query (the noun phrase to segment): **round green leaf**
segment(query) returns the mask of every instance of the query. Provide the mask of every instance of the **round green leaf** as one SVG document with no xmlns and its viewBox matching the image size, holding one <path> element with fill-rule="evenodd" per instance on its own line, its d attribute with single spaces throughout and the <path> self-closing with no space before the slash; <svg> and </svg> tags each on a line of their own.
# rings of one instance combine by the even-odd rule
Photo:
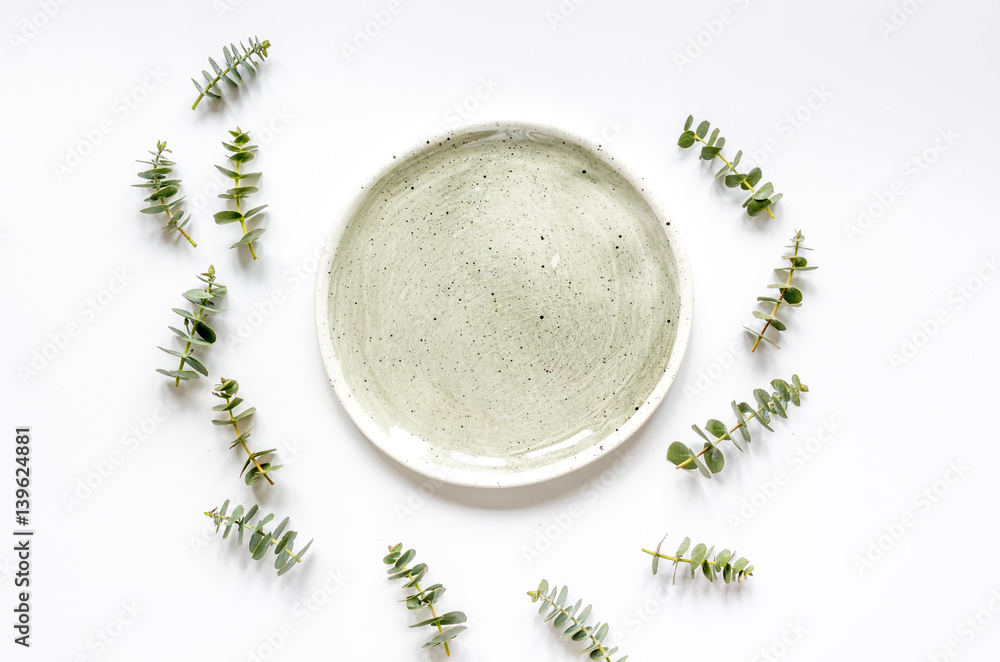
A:
<svg viewBox="0 0 1000 662">
<path fill-rule="evenodd" d="M 724 468 L 724 457 L 722 451 L 710 443 L 705 444 L 706 451 L 703 456 L 703 457 L 708 468 L 713 474 L 718 473 Z"/>
<path fill-rule="evenodd" d="M 667 460 L 678 466 L 691 459 L 695 455 L 690 448 L 681 442 L 675 441 L 668 447 Z M 683 468 L 688 470 L 692 470 L 696 468 L 693 462 L 688 462 Z"/>
<path fill-rule="evenodd" d="M 801 303 L 803 298 L 802 292 L 798 289 L 794 287 L 789 287 L 783 291 L 782 296 L 783 300 L 787 303 L 793 305 Z"/>
</svg>

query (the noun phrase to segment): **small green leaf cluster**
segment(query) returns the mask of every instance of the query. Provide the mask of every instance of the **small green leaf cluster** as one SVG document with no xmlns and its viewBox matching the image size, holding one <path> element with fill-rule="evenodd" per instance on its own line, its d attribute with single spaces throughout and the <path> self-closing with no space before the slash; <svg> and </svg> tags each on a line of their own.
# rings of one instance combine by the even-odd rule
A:
<svg viewBox="0 0 1000 662">
<path fill-rule="evenodd" d="M 226 67 L 222 68 L 213 58 L 209 57 L 210 65 L 215 73 L 214 77 L 206 71 L 202 71 L 205 81 L 204 88 L 195 78 L 191 79 L 199 93 L 191 108 L 195 109 L 205 95 L 214 100 L 221 100 L 221 90 L 217 85 L 222 80 L 234 89 L 244 81 L 237 67 L 242 66 L 250 75 L 256 75 L 256 69 L 260 67 L 268 54 L 266 50 L 270 47 L 270 43 L 267 39 L 262 42 L 256 37 L 251 37 L 249 41 L 249 49 L 240 42 L 241 53 L 232 42 L 228 47 L 223 47 L 223 53 Z M 260 63 L 255 60 L 255 56 L 261 59 Z"/>
<path fill-rule="evenodd" d="M 268 514 L 258 521 L 256 525 L 251 523 L 258 511 L 258 506 L 254 505 L 245 511 L 242 505 L 236 506 L 232 513 L 227 514 L 229 503 L 228 498 L 220 507 L 204 513 L 214 520 L 217 533 L 225 523 L 224 539 L 228 536 L 232 527 L 237 527 L 237 545 L 242 547 L 245 531 L 251 531 L 248 546 L 254 560 L 260 560 L 267 554 L 270 548 L 274 546 L 273 552 L 276 556 L 274 567 L 278 570 L 278 576 L 283 575 L 300 562 L 313 541 L 311 540 L 298 552 L 292 551 L 297 532 L 286 529 L 290 518 L 284 518 L 278 526 L 269 533 L 263 528 L 274 518 L 274 514 Z"/>
<path fill-rule="evenodd" d="M 185 196 L 173 200 L 169 199 L 178 194 L 181 179 L 168 179 L 176 162 L 164 158 L 164 153 L 170 153 L 165 141 L 157 141 L 157 152 L 149 151 L 154 160 L 137 160 L 152 167 L 136 174 L 145 182 L 131 186 L 153 189 L 151 194 L 144 200 L 153 204 L 140 210 L 143 214 L 154 214 L 163 213 L 167 216 L 164 229 L 178 232 L 188 240 L 191 245 L 196 247 L 198 243 L 183 229 L 190 222 L 190 213 L 186 216 L 179 207 Z"/>
<path fill-rule="evenodd" d="M 695 130 L 691 130 L 694 120 L 693 116 L 689 116 L 685 122 L 684 129 L 678 140 L 678 145 L 683 148 L 689 148 L 697 142 L 703 143 L 700 155 L 701 160 L 710 161 L 718 157 L 725 165 L 716 173 L 716 178 L 724 178 L 725 185 L 730 188 L 739 188 L 752 193 L 741 206 L 746 209 L 749 216 L 754 217 L 765 211 L 774 219 L 771 207 L 784 195 L 780 193 L 775 194 L 772 183 L 768 182 L 759 188 L 755 188 L 763 176 L 760 168 L 755 167 L 745 174 L 739 173 L 737 169 L 743 153 L 739 150 L 731 163 L 721 153 L 726 141 L 725 137 L 719 137 L 719 128 L 714 129 L 706 141 L 711 124 L 707 121 L 701 122 Z"/>
<path fill-rule="evenodd" d="M 224 298 L 227 292 L 226 286 L 216 283 L 215 268 L 210 265 L 208 271 L 198 275 L 198 279 L 203 283 L 203 287 L 188 290 L 182 295 L 193 306 L 191 311 L 172 307 L 173 312 L 183 318 L 184 330 L 171 326 L 167 327 L 185 343 L 183 351 L 178 351 L 159 347 L 162 351 L 179 358 L 179 367 L 175 370 L 157 369 L 157 372 L 175 379 L 174 387 L 179 386 L 180 381 L 197 379 L 201 376 L 208 376 L 209 372 L 202 362 L 194 356 L 194 347 L 199 346 L 209 346 L 215 343 L 217 337 L 215 332 L 207 323 L 207 318 L 210 313 L 220 313 L 225 311 L 218 304 L 218 300 Z M 187 365 L 194 370 L 184 369 Z"/>
<path fill-rule="evenodd" d="M 796 231 L 796 235 L 791 238 L 793 244 L 784 247 L 792 249 L 792 254 L 781 256 L 789 262 L 789 266 L 776 269 L 777 273 L 788 273 L 785 283 L 772 283 L 767 288 L 778 289 L 777 296 L 769 296 L 757 297 L 757 301 L 773 305 L 770 314 L 759 311 L 753 311 L 754 317 L 764 321 L 764 326 L 759 332 L 746 327 L 745 330 L 757 337 L 751 351 L 755 351 L 761 340 L 767 341 L 776 348 L 781 349 L 778 345 L 764 335 L 768 328 L 773 328 L 778 332 L 786 330 L 786 324 L 776 317 L 776 313 L 781 305 L 796 307 L 800 305 L 803 298 L 802 291 L 798 288 L 791 285 L 792 277 L 796 272 L 816 269 L 817 267 L 809 266 L 806 258 L 799 251 L 812 250 L 802 245 L 804 237 L 800 231 Z"/>
<path fill-rule="evenodd" d="M 588 655 L 590 660 L 610 660 L 612 655 L 618 651 L 617 647 L 607 648 L 602 644 L 609 632 L 609 625 L 598 623 L 591 625 L 586 624 L 592 609 L 592 605 L 581 608 L 582 600 L 578 600 L 573 606 L 567 606 L 568 588 L 554 586 L 550 589 L 547 581 L 543 579 L 536 590 L 527 592 L 533 602 L 542 601 L 539 611 L 545 622 L 552 621 L 555 629 L 563 630 L 561 638 L 576 641 L 589 640 L 589 645 L 579 653 Z M 624 662 L 629 656 L 625 655 L 614 662 Z"/>
<path fill-rule="evenodd" d="M 383 563 L 389 566 L 387 570 L 390 579 L 405 579 L 404 588 L 413 589 L 413 593 L 407 596 L 405 603 L 408 610 L 428 609 L 432 617 L 419 622 L 409 627 L 429 626 L 437 628 L 437 633 L 421 647 L 427 649 L 443 645 L 446 655 L 450 656 L 449 642 L 468 628 L 458 624 L 467 622 L 467 617 L 463 612 L 455 611 L 438 616 L 434 606 L 446 590 L 440 583 L 422 589 L 419 584 L 427 572 L 427 564 L 421 563 L 410 568 L 406 566 L 415 558 L 415 552 L 412 548 L 403 553 L 401 543 L 389 548 L 389 554 L 383 558 Z M 444 628 L 453 625 L 457 626 Z"/>
<path fill-rule="evenodd" d="M 236 437 L 231 443 L 230 448 L 242 447 L 248 457 L 240 473 L 247 485 L 252 485 L 262 477 L 273 486 L 273 481 L 268 474 L 277 470 L 282 466 L 259 461 L 262 457 L 274 453 L 277 449 L 270 449 L 262 451 L 251 452 L 246 442 L 250 435 L 252 427 L 248 427 L 242 433 L 239 427 L 240 423 L 253 415 L 256 411 L 254 406 L 234 414 L 235 410 L 245 400 L 237 395 L 239 388 L 238 382 L 232 379 L 222 378 L 221 383 L 215 386 L 212 394 L 225 401 L 213 407 L 213 411 L 224 412 L 229 416 L 212 420 L 213 424 L 221 426 L 229 425 L 233 427 Z"/>
<path fill-rule="evenodd" d="M 725 549 L 712 556 L 714 552 L 715 546 L 707 547 L 702 543 L 697 544 L 691 551 L 691 555 L 687 558 L 682 557 L 689 548 L 692 540 L 686 536 L 673 556 L 660 553 L 666 535 L 652 552 L 643 547 L 642 551 L 653 556 L 652 565 L 652 574 L 657 575 L 660 558 L 673 562 L 674 568 L 672 581 L 676 580 L 677 569 L 680 563 L 689 563 L 692 578 L 696 577 L 698 567 L 710 582 L 714 582 L 720 575 L 725 583 L 740 582 L 752 575 L 754 568 L 745 557 L 736 558 L 735 552 Z"/>
<path fill-rule="evenodd" d="M 717 419 L 709 419 L 705 427 L 712 436 L 711 440 L 696 424 L 691 427 L 705 442 L 702 450 L 697 453 L 685 444 L 676 440 L 668 448 L 667 459 L 678 467 L 690 470 L 697 469 L 705 478 L 711 478 L 713 474 L 720 472 L 724 466 L 724 456 L 718 445 L 721 441 L 729 440 L 742 452 L 744 448 L 740 440 L 731 434 L 738 430 L 743 442 L 750 444 L 751 438 L 745 415 L 755 419 L 767 430 L 773 431 L 769 425 L 771 413 L 780 418 L 787 418 L 786 411 L 789 403 L 800 406 L 800 394 L 809 391 L 808 387 L 800 382 L 798 375 L 793 375 L 791 383 L 778 379 L 772 380 L 771 385 L 774 390 L 770 395 L 764 389 L 755 389 L 753 393 L 757 405 L 757 409 L 745 402 L 738 403 L 734 400 L 731 404 L 737 423 L 730 428 Z"/>
<path fill-rule="evenodd" d="M 255 158 L 258 146 L 250 143 L 249 133 L 237 127 L 235 131 L 229 130 L 233 142 L 222 142 L 223 146 L 229 152 L 228 159 L 233 163 L 233 169 L 215 166 L 221 173 L 234 181 L 234 186 L 218 196 L 223 199 L 236 201 L 236 210 L 223 210 L 214 215 L 215 222 L 220 225 L 239 222 L 243 233 L 243 237 L 229 248 L 237 248 L 244 245 L 248 247 L 253 259 L 257 259 L 253 244 L 265 231 L 262 227 L 247 231 L 246 221 L 264 210 L 269 205 L 262 205 L 249 210 L 244 213 L 242 209 L 242 203 L 245 198 L 258 191 L 257 186 L 241 184 L 241 180 L 259 177 L 261 172 L 240 173 L 241 165 L 248 163 Z"/>
</svg>

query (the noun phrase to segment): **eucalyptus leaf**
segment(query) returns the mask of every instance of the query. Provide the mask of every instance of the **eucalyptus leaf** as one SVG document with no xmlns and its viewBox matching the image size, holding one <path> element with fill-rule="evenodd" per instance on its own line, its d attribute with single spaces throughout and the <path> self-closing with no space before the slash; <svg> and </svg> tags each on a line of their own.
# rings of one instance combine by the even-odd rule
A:
<svg viewBox="0 0 1000 662">
<path fill-rule="evenodd" d="M 706 441 L 705 452 L 703 456 L 706 465 L 713 474 L 718 473 L 724 468 L 724 457 L 722 451 L 713 444 Z"/>
<path fill-rule="evenodd" d="M 675 465 L 691 471 L 696 468 L 693 463 L 694 452 L 686 445 L 680 442 L 674 442 L 668 447 L 667 459 Z"/>
<path fill-rule="evenodd" d="M 712 478 L 712 473 L 708 468 L 703 459 L 696 454 L 692 456 L 692 460 L 695 466 L 704 477 L 708 478 Z"/>
<path fill-rule="evenodd" d="M 729 433 L 727 427 L 720 421 L 716 419 L 710 419 L 706 424 L 706 429 L 714 436 L 718 439 L 725 439 L 729 438 Z"/>
<path fill-rule="evenodd" d="M 431 648 L 440 645 L 445 644 L 456 637 L 468 628 L 465 626 L 458 626 L 440 632 L 423 645 L 422 648 Z"/>
<path fill-rule="evenodd" d="M 226 210 L 215 213 L 213 218 L 217 224 L 226 224 L 241 221 L 245 218 L 241 212 L 233 210 Z"/>
</svg>

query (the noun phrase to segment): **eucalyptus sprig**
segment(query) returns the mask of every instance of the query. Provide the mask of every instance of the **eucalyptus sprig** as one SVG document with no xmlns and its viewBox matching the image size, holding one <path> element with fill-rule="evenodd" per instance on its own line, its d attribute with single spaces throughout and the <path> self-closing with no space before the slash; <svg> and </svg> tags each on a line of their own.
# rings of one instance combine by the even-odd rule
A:
<svg viewBox="0 0 1000 662">
<path fill-rule="evenodd" d="M 660 550 L 667 536 L 665 535 L 653 552 L 643 547 L 642 551 L 653 556 L 652 565 L 652 574 L 657 575 L 660 558 L 672 562 L 674 567 L 672 582 L 676 580 L 677 569 L 680 563 L 689 563 L 692 578 L 696 576 L 696 572 L 699 567 L 711 583 L 721 574 L 723 581 L 727 584 L 734 581 L 738 583 L 752 575 L 754 567 L 745 557 L 736 558 L 735 552 L 725 549 L 717 553 L 713 559 L 714 546 L 708 547 L 702 543 L 697 544 L 691 551 L 691 555 L 687 558 L 682 557 L 689 548 L 692 540 L 686 536 L 673 556 L 665 554 L 661 554 Z"/>
<path fill-rule="evenodd" d="M 808 387 L 800 382 L 798 375 L 793 375 L 791 383 L 778 379 L 772 380 L 771 385 L 774 390 L 770 395 L 764 389 L 755 389 L 753 393 L 757 404 L 757 409 L 745 402 L 732 401 L 732 410 L 738 422 L 728 430 L 724 423 L 715 419 L 708 420 L 705 427 L 712 436 L 712 440 L 696 425 L 692 425 L 692 429 L 705 441 L 704 447 L 697 453 L 685 444 L 676 440 L 668 447 L 667 458 L 679 468 L 690 470 L 698 469 L 701 474 L 710 479 L 714 473 L 719 473 L 724 467 L 724 456 L 718 445 L 721 441 L 730 440 L 741 452 L 745 449 L 736 437 L 730 436 L 738 429 L 744 443 L 750 444 L 751 437 L 744 414 L 756 419 L 766 429 L 773 431 L 769 425 L 771 413 L 783 419 L 788 417 L 786 412 L 789 402 L 800 407 L 800 394 L 809 391 Z"/>
<path fill-rule="evenodd" d="M 160 373 L 175 379 L 174 387 L 178 387 L 182 380 L 198 379 L 199 375 L 208 376 L 208 371 L 200 360 L 193 356 L 194 346 L 211 346 L 216 340 L 217 336 L 215 332 L 206 322 L 209 313 L 220 313 L 225 311 L 220 308 L 217 301 L 225 297 L 227 290 L 226 286 L 216 283 L 215 268 L 210 265 L 208 271 L 197 276 L 204 286 L 186 291 L 182 296 L 193 305 L 191 311 L 172 307 L 173 312 L 183 318 L 184 331 L 171 326 L 167 327 L 186 343 L 182 352 L 159 347 L 163 351 L 180 359 L 177 370 L 156 369 Z M 190 366 L 194 370 L 186 370 L 185 365 Z"/>
<path fill-rule="evenodd" d="M 165 213 L 166 217 L 165 229 L 178 232 L 188 240 L 193 247 L 198 245 L 183 228 L 190 222 L 190 213 L 186 216 L 179 206 L 185 200 L 183 196 L 172 201 L 169 199 L 179 192 L 180 179 L 167 179 L 176 163 L 163 157 L 165 153 L 170 153 L 165 141 L 157 141 L 157 150 L 148 152 L 153 156 L 153 160 L 136 160 L 152 167 L 136 174 L 145 182 L 131 186 L 153 189 L 151 193 L 144 201 L 153 203 L 140 211 L 145 214 Z"/>
<path fill-rule="evenodd" d="M 228 158 L 233 164 L 233 170 L 216 165 L 217 169 L 226 176 L 234 180 L 234 186 L 218 196 L 223 199 L 235 201 L 236 210 L 226 210 L 214 214 L 215 223 L 222 225 L 239 221 L 243 234 L 242 238 L 229 248 L 237 248 L 244 245 L 248 246 L 253 259 L 258 259 L 252 243 L 266 231 L 262 228 L 256 228 L 247 232 L 246 221 L 264 210 L 268 205 L 258 206 L 244 213 L 242 209 L 242 202 L 244 198 L 258 191 L 257 186 L 241 184 L 241 180 L 259 177 L 261 172 L 240 173 L 241 165 L 251 161 L 255 158 L 258 145 L 249 144 L 249 134 L 237 127 L 235 131 L 228 131 L 233 138 L 231 143 L 222 142 L 228 153 Z"/>
<path fill-rule="evenodd" d="M 751 352 L 755 351 L 761 340 L 765 340 L 776 348 L 781 349 L 778 345 L 763 334 L 771 327 L 780 332 L 786 329 L 785 324 L 775 316 L 781 305 L 796 307 L 800 305 L 803 297 L 800 289 L 791 285 L 793 275 L 798 271 L 805 271 L 817 269 L 813 266 L 807 266 L 808 262 L 804 256 L 800 255 L 800 251 L 813 250 L 802 245 L 804 237 L 800 231 L 796 231 L 796 235 L 791 238 L 793 244 L 785 247 L 792 249 L 792 254 L 781 256 L 789 262 L 789 266 L 774 270 L 779 273 L 787 272 L 787 277 L 785 283 L 776 283 L 768 285 L 769 288 L 778 289 L 778 297 L 757 297 L 757 301 L 774 305 L 769 315 L 760 311 L 753 311 L 753 316 L 764 321 L 764 326 L 759 332 L 747 327 L 743 327 L 756 337 Z"/>
<path fill-rule="evenodd" d="M 258 506 L 254 505 L 245 511 L 242 505 L 236 506 L 232 513 L 227 514 L 229 503 L 228 498 L 220 507 L 204 513 L 214 520 L 217 533 L 225 523 L 224 539 L 228 536 L 232 527 L 237 527 L 237 545 L 242 547 L 245 531 L 251 531 L 248 546 L 254 560 L 261 560 L 273 545 L 276 558 L 274 566 L 278 571 L 278 576 L 283 575 L 300 562 L 313 541 L 312 539 L 298 552 L 293 552 L 293 544 L 298 534 L 294 531 L 286 529 L 290 518 L 285 517 L 276 528 L 269 532 L 263 529 L 274 517 L 273 513 L 266 515 L 255 524 L 251 523 L 258 511 Z"/>
<path fill-rule="evenodd" d="M 276 449 L 270 449 L 262 451 L 251 452 L 246 442 L 250 435 L 252 427 L 247 428 L 241 433 L 239 425 L 255 413 L 256 409 L 252 407 L 234 414 L 237 407 L 243 402 L 243 398 L 237 396 L 239 385 L 237 381 L 232 379 L 222 378 L 221 383 L 214 387 L 213 395 L 226 401 L 213 407 L 214 411 L 224 412 L 229 416 L 212 420 L 213 424 L 221 426 L 226 425 L 232 426 L 237 437 L 231 442 L 230 448 L 242 447 L 248 457 L 240 473 L 247 485 L 252 485 L 262 477 L 273 486 L 273 481 L 268 474 L 279 469 L 283 465 L 272 465 L 267 462 L 261 462 L 260 458 L 276 451 Z"/>
<path fill-rule="evenodd" d="M 228 47 L 223 46 L 223 52 L 226 68 L 221 68 L 212 57 L 208 58 L 211 66 L 215 73 L 214 77 L 204 70 L 202 71 L 205 81 L 204 88 L 195 78 L 191 79 L 199 93 L 191 108 L 195 109 L 205 95 L 214 100 L 221 100 L 221 90 L 218 86 L 219 81 L 225 81 L 231 88 L 235 88 L 244 81 L 237 67 L 241 66 L 252 75 L 256 75 L 256 69 L 260 67 L 268 54 L 266 49 L 270 48 L 270 43 L 267 39 L 262 42 L 256 37 L 251 37 L 249 41 L 249 49 L 240 42 L 241 53 L 232 42 Z M 255 61 L 254 56 L 259 58 L 260 62 Z"/>
<path fill-rule="evenodd" d="M 413 548 L 403 552 L 401 543 L 389 548 L 389 554 L 383 558 L 383 562 L 390 567 L 386 570 L 390 579 L 405 579 L 404 588 L 411 588 L 415 591 L 405 599 L 405 606 L 410 610 L 428 609 L 432 617 L 409 626 L 414 627 L 428 626 L 436 628 L 438 632 L 421 647 L 427 649 L 442 645 L 447 656 L 450 656 L 449 642 L 468 628 L 458 624 L 467 622 L 467 617 L 463 612 L 455 611 L 438 616 L 433 606 L 446 590 L 441 584 L 435 584 L 424 589 L 420 587 L 419 583 L 427 572 L 427 564 L 421 563 L 410 568 L 406 566 L 416 557 Z M 445 629 L 449 625 L 457 625 Z"/>
<path fill-rule="evenodd" d="M 738 151 L 731 163 L 721 153 L 726 141 L 724 137 L 719 137 L 719 128 L 714 129 L 706 141 L 710 125 L 708 121 L 701 122 L 695 130 L 691 130 L 694 118 L 689 116 L 684 125 L 684 130 L 678 139 L 678 145 L 683 148 L 688 148 L 699 142 L 703 144 L 700 155 L 701 160 L 710 161 L 717 157 L 725 164 L 716 174 L 716 178 L 724 178 L 725 185 L 730 188 L 739 187 L 751 193 L 741 206 L 746 209 L 749 216 L 754 217 L 765 210 L 773 220 L 774 216 L 771 207 L 782 197 L 782 193 L 775 194 L 771 183 L 767 182 L 759 188 L 754 188 L 763 176 L 759 167 L 755 167 L 745 174 L 741 174 L 736 170 L 742 156 L 742 151 Z"/>
<path fill-rule="evenodd" d="M 578 600 L 572 607 L 566 605 L 568 587 L 552 587 L 550 591 L 548 582 L 543 579 L 536 590 L 527 592 L 533 602 L 542 602 L 538 613 L 544 616 L 544 622 L 553 621 L 553 628 L 563 629 L 562 638 L 577 641 L 589 640 L 589 645 L 579 653 L 589 655 L 590 660 L 610 660 L 612 655 L 617 652 L 618 647 L 606 648 L 603 643 L 609 632 L 609 625 L 598 623 L 591 625 L 586 624 L 592 609 L 592 605 L 588 605 L 581 610 L 582 601 Z M 625 655 L 615 662 L 624 662 L 629 656 Z"/>
</svg>

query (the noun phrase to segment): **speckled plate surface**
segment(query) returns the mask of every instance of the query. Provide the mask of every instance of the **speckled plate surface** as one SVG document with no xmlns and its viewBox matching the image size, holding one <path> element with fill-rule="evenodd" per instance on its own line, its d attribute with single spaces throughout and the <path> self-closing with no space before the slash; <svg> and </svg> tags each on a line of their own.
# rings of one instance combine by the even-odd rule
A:
<svg viewBox="0 0 1000 662">
<path fill-rule="evenodd" d="M 317 281 L 316 316 L 319 342 L 326 368 L 341 403 L 364 434 L 388 455 L 418 472 L 455 484 L 491 487 L 526 485 L 565 474 L 615 449 L 649 417 L 675 377 L 688 340 L 692 307 L 691 280 L 685 254 L 672 227 L 627 175 L 582 141 L 553 128 L 519 123 L 497 123 L 469 128 L 424 145 L 390 165 L 362 194 L 328 238 Z"/>
</svg>

